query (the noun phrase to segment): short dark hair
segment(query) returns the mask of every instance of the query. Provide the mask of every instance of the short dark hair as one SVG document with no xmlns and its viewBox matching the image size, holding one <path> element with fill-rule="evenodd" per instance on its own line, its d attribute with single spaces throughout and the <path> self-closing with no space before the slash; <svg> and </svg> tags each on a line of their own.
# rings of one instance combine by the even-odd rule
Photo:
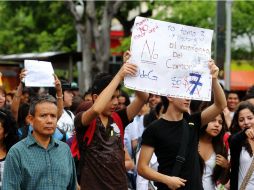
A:
<svg viewBox="0 0 254 190">
<path fill-rule="evenodd" d="M 239 93 L 237 91 L 231 90 L 232 91 L 227 91 L 226 94 L 226 98 L 228 98 L 229 94 L 236 94 L 240 100 Z"/>
<path fill-rule="evenodd" d="M 92 95 L 95 94 L 99 95 L 108 85 L 112 80 L 113 78 L 113 76 L 107 73 L 100 73 L 96 75 L 93 82 L 91 89 Z M 116 88 L 119 89 L 120 89 L 120 85 Z"/>
<path fill-rule="evenodd" d="M 49 95 L 41 95 L 37 96 L 32 99 L 30 104 L 29 113 L 34 116 L 35 114 L 35 108 L 37 104 L 46 103 L 51 103 L 57 105 L 56 103 L 56 99 L 53 96 Z"/>
</svg>

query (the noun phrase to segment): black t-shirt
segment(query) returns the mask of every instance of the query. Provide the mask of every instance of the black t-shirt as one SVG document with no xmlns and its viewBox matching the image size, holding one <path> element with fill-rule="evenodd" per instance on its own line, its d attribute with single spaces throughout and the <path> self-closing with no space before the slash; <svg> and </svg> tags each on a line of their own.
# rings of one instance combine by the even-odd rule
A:
<svg viewBox="0 0 254 190">
<path fill-rule="evenodd" d="M 171 174 L 181 142 L 182 132 L 183 128 L 179 126 L 183 125 L 183 120 L 177 121 L 169 121 L 162 118 L 150 124 L 143 134 L 142 139 L 142 145 L 147 145 L 153 147 L 159 164 L 158 172 L 171 176 Z M 184 114 L 184 117 L 189 125 L 190 129 L 189 136 L 190 134 L 189 141 L 187 147 L 186 160 L 181 170 L 180 177 L 187 180 L 184 187 L 180 188 L 186 190 L 198 190 L 202 189 L 202 178 L 201 178 L 199 161 L 198 152 L 198 138 L 199 130 L 201 126 L 201 112 L 193 115 Z M 166 185 L 161 183 L 157 183 L 158 190 L 167 190 L 169 189 Z"/>
</svg>

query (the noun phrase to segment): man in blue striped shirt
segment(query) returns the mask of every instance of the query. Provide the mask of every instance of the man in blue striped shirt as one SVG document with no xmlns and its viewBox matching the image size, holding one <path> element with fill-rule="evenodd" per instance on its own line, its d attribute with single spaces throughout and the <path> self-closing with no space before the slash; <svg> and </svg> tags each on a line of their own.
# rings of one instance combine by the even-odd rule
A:
<svg viewBox="0 0 254 190">
<path fill-rule="evenodd" d="M 52 136 L 56 128 L 57 118 L 57 107 L 55 98 L 49 95 L 42 95 L 33 99 L 30 106 L 29 115 L 30 124 L 33 126 L 33 133 L 12 147 L 9 152 L 6 159 L 4 172 L 3 185 L 3 190 L 40 190 L 44 189 L 51 190 L 75 190 L 77 182 L 75 167 L 68 145 L 62 142 L 52 138 Z"/>
</svg>

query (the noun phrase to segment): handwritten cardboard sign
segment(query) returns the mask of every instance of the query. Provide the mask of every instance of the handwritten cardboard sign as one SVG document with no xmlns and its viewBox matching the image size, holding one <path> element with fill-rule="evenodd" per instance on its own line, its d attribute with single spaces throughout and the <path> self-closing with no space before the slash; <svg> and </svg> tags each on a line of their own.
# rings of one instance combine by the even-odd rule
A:
<svg viewBox="0 0 254 190">
<path fill-rule="evenodd" d="M 156 20 L 140 17 L 136 17 L 131 40 L 131 57 L 130 62 L 138 65 L 138 70 L 137 75 L 133 77 L 129 76 L 125 77 L 124 83 L 126 87 L 133 89 L 147 92 L 164 96 L 210 101 L 211 97 L 211 78 L 210 71 L 208 67 L 208 62 L 211 57 L 211 46 L 213 31 L 208 29 L 194 27 Z"/>
<path fill-rule="evenodd" d="M 25 86 L 32 87 L 54 87 L 54 75 L 53 77 L 54 71 L 51 62 L 42 61 L 32 60 L 25 60 L 24 63 L 25 68 L 27 71 L 27 73 L 25 79 Z"/>
</svg>

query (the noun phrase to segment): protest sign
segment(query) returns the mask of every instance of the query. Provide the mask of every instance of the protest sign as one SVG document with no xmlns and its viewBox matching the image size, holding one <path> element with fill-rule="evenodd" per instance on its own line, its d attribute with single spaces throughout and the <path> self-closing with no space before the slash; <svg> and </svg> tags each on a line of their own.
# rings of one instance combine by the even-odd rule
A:
<svg viewBox="0 0 254 190">
<path fill-rule="evenodd" d="M 54 87 L 54 75 L 53 77 L 54 71 L 51 62 L 42 61 L 32 60 L 25 60 L 24 62 L 24 66 L 26 70 L 26 76 L 24 80 L 25 84 L 25 86 L 32 87 Z"/>
<path fill-rule="evenodd" d="M 133 77 L 129 76 L 125 77 L 124 82 L 125 86 L 132 89 L 143 91 L 164 96 L 210 101 L 211 97 L 211 78 L 210 71 L 208 67 L 208 62 L 211 58 L 211 46 L 213 31 L 208 29 L 199 28 L 151 19 L 140 17 L 136 17 L 131 40 L 131 57 L 130 62 L 138 65 L 138 70 L 137 75 Z"/>
</svg>

